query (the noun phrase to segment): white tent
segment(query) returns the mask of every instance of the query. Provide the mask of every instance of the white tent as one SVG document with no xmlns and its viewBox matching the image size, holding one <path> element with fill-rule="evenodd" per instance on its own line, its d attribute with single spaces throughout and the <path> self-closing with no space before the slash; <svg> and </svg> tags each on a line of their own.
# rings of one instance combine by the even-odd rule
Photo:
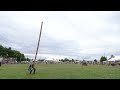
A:
<svg viewBox="0 0 120 90">
<path fill-rule="evenodd" d="M 115 60 L 120 60 L 120 56 L 115 56 Z"/>
<path fill-rule="evenodd" d="M 49 58 L 51 57 L 48 58 L 44 60 L 51 60 L 52 62 L 53 58 Z"/>
<path fill-rule="evenodd" d="M 112 58 L 107 61 L 116 61 L 116 58 Z"/>
<path fill-rule="evenodd" d="M 120 56 L 116 56 L 113 58 L 107 60 L 109 61 L 115 61 L 120 60 Z"/>
</svg>

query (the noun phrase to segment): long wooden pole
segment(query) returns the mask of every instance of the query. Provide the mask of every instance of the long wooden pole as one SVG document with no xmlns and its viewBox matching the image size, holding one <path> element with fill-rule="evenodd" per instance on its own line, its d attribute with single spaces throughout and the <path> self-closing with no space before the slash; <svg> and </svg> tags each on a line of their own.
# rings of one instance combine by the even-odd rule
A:
<svg viewBox="0 0 120 90">
<path fill-rule="evenodd" d="M 41 29 L 40 30 L 38 43 L 36 52 L 34 61 L 36 61 L 36 59 L 38 51 L 40 41 L 42 30 L 43 21 L 42 23 L 41 21 Z"/>
</svg>

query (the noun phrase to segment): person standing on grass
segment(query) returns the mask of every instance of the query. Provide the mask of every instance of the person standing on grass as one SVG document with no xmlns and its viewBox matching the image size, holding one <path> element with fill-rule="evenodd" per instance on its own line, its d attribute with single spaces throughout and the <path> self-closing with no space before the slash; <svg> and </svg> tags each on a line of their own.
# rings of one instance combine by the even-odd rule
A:
<svg viewBox="0 0 120 90">
<path fill-rule="evenodd" d="M 30 64 L 28 68 L 28 72 L 29 70 L 31 75 L 32 69 L 32 64 Z"/>
<path fill-rule="evenodd" d="M 33 73 L 34 75 L 36 70 L 35 66 L 35 62 L 34 60 L 32 64 Z"/>
<path fill-rule="evenodd" d="M 29 65 L 28 72 L 29 70 L 31 75 L 32 72 L 32 70 L 34 75 L 36 70 L 35 65 L 35 61 L 34 61 Z"/>
</svg>

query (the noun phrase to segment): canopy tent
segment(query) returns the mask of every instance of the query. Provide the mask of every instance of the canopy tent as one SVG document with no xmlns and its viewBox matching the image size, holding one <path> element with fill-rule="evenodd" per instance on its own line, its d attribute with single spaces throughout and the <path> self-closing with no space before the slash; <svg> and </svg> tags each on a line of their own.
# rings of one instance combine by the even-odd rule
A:
<svg viewBox="0 0 120 90">
<path fill-rule="evenodd" d="M 116 58 L 112 58 L 110 59 L 106 61 L 116 61 Z"/>
<path fill-rule="evenodd" d="M 120 56 L 115 56 L 116 61 L 119 60 L 120 60 Z"/>
<path fill-rule="evenodd" d="M 120 60 L 120 56 L 114 56 L 116 57 L 106 60 L 109 61 L 116 61 Z"/>
<path fill-rule="evenodd" d="M 53 58 L 49 58 L 51 57 L 48 58 L 44 60 L 53 60 Z"/>
</svg>

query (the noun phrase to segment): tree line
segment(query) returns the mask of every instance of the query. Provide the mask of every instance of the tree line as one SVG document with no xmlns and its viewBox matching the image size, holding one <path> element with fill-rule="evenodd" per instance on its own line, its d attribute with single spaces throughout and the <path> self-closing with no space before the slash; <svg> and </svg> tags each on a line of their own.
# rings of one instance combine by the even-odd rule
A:
<svg viewBox="0 0 120 90">
<path fill-rule="evenodd" d="M 65 59 L 61 59 L 58 61 L 67 62 L 65 61 L 74 62 L 79 60 L 75 60 L 73 59 L 71 60 L 67 58 L 63 58 Z M 103 56 L 101 56 L 100 60 L 101 64 L 103 61 L 107 61 L 107 57 Z M 97 61 L 99 60 L 94 59 L 94 61 L 98 62 Z"/>
<path fill-rule="evenodd" d="M 66 62 L 67 61 L 72 62 L 79 61 L 77 60 L 71 59 L 71 60 L 67 58 L 63 58 L 65 59 L 59 59 L 59 61 Z"/>
<path fill-rule="evenodd" d="M 12 50 L 11 47 L 8 47 L 8 48 L 1 45 L 0 46 L 0 57 L 7 58 L 16 58 L 18 62 L 19 61 L 25 61 L 30 59 L 28 58 L 26 58 L 23 53 L 20 52 L 16 50 Z"/>
<path fill-rule="evenodd" d="M 29 61 L 30 59 L 25 57 L 24 54 L 16 50 L 12 50 L 11 47 L 8 47 L 8 48 L 1 45 L 0 46 L 0 57 L 7 58 L 12 58 L 10 57 L 18 59 L 16 60 L 18 61 L 27 61 L 25 60 Z M 58 60 L 63 62 L 67 61 L 71 62 L 78 61 L 78 60 L 71 59 L 73 60 L 71 60 L 67 58 L 65 58 L 63 59 Z M 101 56 L 100 61 L 101 62 L 108 60 L 107 59 L 107 57 L 103 56 Z M 113 55 L 110 56 L 113 57 Z M 43 61 L 44 61 L 44 60 L 43 59 Z"/>
</svg>

